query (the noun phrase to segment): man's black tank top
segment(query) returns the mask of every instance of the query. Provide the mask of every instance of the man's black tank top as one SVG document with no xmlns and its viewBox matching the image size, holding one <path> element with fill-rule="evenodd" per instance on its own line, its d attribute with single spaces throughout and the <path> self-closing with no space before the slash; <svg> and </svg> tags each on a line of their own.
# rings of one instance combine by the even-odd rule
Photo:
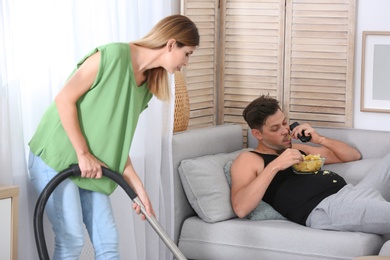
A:
<svg viewBox="0 0 390 260">
<path fill-rule="evenodd" d="M 346 183 L 342 177 L 333 172 L 327 171 L 318 171 L 317 173 L 309 174 L 295 174 L 292 169 L 292 166 L 282 171 L 279 171 L 275 176 L 264 195 L 263 200 L 272 206 L 276 210 L 288 219 L 299 224 L 305 225 L 308 216 L 315 207 L 325 198 L 339 191 Z M 264 159 L 264 168 L 272 161 L 277 158 L 277 155 L 264 154 L 253 151 L 251 151 Z"/>
</svg>

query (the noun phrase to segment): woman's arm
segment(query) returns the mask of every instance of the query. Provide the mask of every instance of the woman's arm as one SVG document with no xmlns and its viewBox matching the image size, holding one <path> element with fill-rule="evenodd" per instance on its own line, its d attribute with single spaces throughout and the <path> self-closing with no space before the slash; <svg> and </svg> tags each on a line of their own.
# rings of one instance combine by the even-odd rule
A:
<svg viewBox="0 0 390 260">
<path fill-rule="evenodd" d="M 68 136 L 77 155 L 82 177 L 95 178 L 101 178 L 102 174 L 101 166 L 106 166 L 90 153 L 90 152 L 85 139 L 81 131 L 78 118 L 78 113 L 76 103 L 80 97 L 88 91 L 92 85 L 96 77 L 98 71 L 100 60 L 100 52 L 97 52 L 88 58 L 77 70 L 70 78 L 56 97 L 55 101 L 62 124 Z"/>
<path fill-rule="evenodd" d="M 152 206 L 147 193 L 132 164 L 130 157 L 128 157 L 123 175 L 124 179 L 138 196 L 142 203 L 145 207 L 146 211 L 149 216 L 155 216 L 155 213 Z M 133 207 L 134 211 L 135 210 L 137 214 L 140 214 L 141 212 L 140 206 L 134 202 Z M 147 218 L 142 214 L 141 217 L 144 221 Z"/>
</svg>

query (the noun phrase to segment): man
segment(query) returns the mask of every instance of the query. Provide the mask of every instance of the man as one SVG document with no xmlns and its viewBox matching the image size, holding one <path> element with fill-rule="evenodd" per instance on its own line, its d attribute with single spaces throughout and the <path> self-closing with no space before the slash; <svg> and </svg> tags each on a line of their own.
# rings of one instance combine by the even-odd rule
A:
<svg viewBox="0 0 390 260">
<path fill-rule="evenodd" d="M 380 164 L 355 186 L 346 183 L 344 179 L 335 173 L 325 174 L 295 174 L 291 166 L 303 160 L 302 153 L 309 154 L 318 154 L 326 158 L 325 164 L 347 162 L 361 159 L 360 152 L 342 141 L 331 139 L 320 135 L 308 124 L 299 125 L 290 132 L 288 120 L 281 109 L 278 101 L 268 96 L 262 96 L 251 102 L 245 109 L 243 115 L 258 143 L 256 150 L 244 152 L 238 156 L 232 165 L 231 172 L 232 177 L 231 200 L 234 211 L 241 219 L 248 214 L 263 200 L 288 219 L 294 222 L 314 228 L 335 230 L 356 231 L 379 234 L 390 234 L 390 154 L 384 157 Z M 297 139 L 299 134 L 312 137 L 310 141 L 317 146 L 312 146 L 302 143 L 292 144 L 291 138 Z"/>
</svg>

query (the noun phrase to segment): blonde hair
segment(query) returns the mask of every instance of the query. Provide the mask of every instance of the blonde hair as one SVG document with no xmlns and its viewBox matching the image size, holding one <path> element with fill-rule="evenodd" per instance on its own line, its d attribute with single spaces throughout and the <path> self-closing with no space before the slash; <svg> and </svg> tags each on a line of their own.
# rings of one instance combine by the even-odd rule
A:
<svg viewBox="0 0 390 260">
<path fill-rule="evenodd" d="M 170 39 L 175 39 L 178 47 L 180 48 L 184 46 L 198 46 L 200 38 L 197 27 L 188 17 L 181 15 L 173 15 L 165 17 L 161 20 L 141 39 L 133 42 L 136 45 L 151 49 L 159 49 L 164 47 Z M 168 73 L 163 67 L 157 67 L 149 70 L 145 72 L 146 79 L 150 92 L 161 100 L 169 100 L 169 94 Z"/>
</svg>

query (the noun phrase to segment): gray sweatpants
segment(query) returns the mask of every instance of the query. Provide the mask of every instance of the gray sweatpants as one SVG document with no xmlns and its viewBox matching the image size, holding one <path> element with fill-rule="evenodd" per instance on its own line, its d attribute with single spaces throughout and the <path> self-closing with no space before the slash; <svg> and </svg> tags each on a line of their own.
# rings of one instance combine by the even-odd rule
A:
<svg viewBox="0 0 390 260">
<path fill-rule="evenodd" d="M 338 192 L 328 197 L 319 203 L 315 209 L 311 212 L 306 222 L 306 226 L 318 229 L 348 231 L 356 231 L 377 234 L 390 234 L 390 154 L 387 154 L 370 173 L 369 173 L 355 186 L 349 184 L 344 187 Z"/>
</svg>

